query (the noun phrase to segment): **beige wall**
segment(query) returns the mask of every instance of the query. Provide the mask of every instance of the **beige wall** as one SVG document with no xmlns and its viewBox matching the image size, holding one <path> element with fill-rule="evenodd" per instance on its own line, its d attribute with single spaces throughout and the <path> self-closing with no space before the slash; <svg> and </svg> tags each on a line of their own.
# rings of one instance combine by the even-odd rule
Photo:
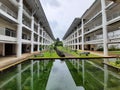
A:
<svg viewBox="0 0 120 90">
<path fill-rule="evenodd" d="M 3 44 L 1 42 L 0 44 L 0 56 L 2 56 L 3 48 Z"/>
<path fill-rule="evenodd" d="M 16 54 L 17 50 L 17 45 L 14 44 L 13 53 Z"/>
</svg>

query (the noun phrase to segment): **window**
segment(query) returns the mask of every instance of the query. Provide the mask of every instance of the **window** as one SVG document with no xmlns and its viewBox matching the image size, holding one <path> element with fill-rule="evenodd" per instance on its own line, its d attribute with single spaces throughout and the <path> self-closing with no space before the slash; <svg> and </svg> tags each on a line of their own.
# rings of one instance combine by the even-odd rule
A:
<svg viewBox="0 0 120 90">
<path fill-rule="evenodd" d="M 10 36 L 10 31 L 8 30 L 6 30 L 5 33 L 6 36 Z"/>
<path fill-rule="evenodd" d="M 15 31 L 8 28 L 6 28 L 5 33 L 6 36 L 16 37 L 16 32 Z"/>
</svg>

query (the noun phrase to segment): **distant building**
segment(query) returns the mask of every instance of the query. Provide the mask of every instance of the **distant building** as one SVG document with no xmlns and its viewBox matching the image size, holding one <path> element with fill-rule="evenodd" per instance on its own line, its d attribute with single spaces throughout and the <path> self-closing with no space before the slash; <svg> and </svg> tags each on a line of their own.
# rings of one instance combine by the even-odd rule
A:
<svg viewBox="0 0 120 90">
<path fill-rule="evenodd" d="M 120 45 L 120 3 L 114 2 L 111 0 L 96 0 L 89 9 L 85 12 L 81 18 L 75 18 L 75 19 L 66 33 L 63 38 L 64 46 L 70 47 L 72 49 L 92 50 L 96 50 L 100 47 L 102 46 L 104 50 L 104 54 L 105 56 L 108 55 L 108 46 L 113 45 L 117 46 L 119 49 Z"/>
<path fill-rule="evenodd" d="M 40 51 L 40 49 L 44 49 L 45 48 L 52 43 L 53 43 L 54 37 L 50 28 L 49 24 L 47 20 L 44 12 L 41 5 L 40 0 L 0 0 L 0 56 L 13 55 L 17 55 L 15 56 L 19 57 L 24 53 L 32 53 L 36 51 Z"/>
</svg>

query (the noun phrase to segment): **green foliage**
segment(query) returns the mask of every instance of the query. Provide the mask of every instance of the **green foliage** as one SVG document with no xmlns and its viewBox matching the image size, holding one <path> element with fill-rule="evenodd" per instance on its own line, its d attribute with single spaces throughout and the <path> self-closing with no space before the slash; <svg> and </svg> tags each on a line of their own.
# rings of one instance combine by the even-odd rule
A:
<svg viewBox="0 0 120 90">
<path fill-rule="evenodd" d="M 55 47 L 59 46 L 63 46 L 63 42 L 58 39 L 60 38 L 57 38 L 54 44 L 55 44 Z"/>
<path fill-rule="evenodd" d="M 46 85 L 47 85 L 48 80 L 53 63 L 53 61 L 50 61 L 48 62 L 47 66 L 44 67 L 44 63 L 40 62 L 41 63 L 40 66 L 41 66 L 41 64 L 42 64 L 42 66 L 44 67 L 43 70 L 40 72 L 40 77 L 38 79 L 36 83 L 34 83 L 34 85 L 35 87 L 34 90 L 45 90 L 46 89 Z M 37 78 L 37 77 L 36 78 Z"/>
<path fill-rule="evenodd" d="M 120 51 L 109 51 L 109 54 L 112 55 L 118 55 L 119 56 L 120 55 Z"/>
<path fill-rule="evenodd" d="M 115 62 L 112 61 L 108 63 L 111 65 L 119 68 L 120 68 L 120 60 L 116 60 Z"/>
<path fill-rule="evenodd" d="M 103 51 L 103 46 L 99 46 L 97 49 L 97 51 Z"/>
<path fill-rule="evenodd" d="M 55 51 L 54 49 L 51 54 L 49 51 L 50 50 L 47 51 L 43 53 L 41 53 L 37 55 L 32 56 L 31 58 L 58 58 L 59 57 Z"/>
<path fill-rule="evenodd" d="M 78 72 L 76 68 L 69 62 L 71 61 L 66 61 L 66 63 L 73 78 L 77 86 L 83 86 L 82 80 L 83 80 L 82 76 L 82 72 Z"/>
<path fill-rule="evenodd" d="M 113 45 L 111 45 L 109 49 L 109 51 L 114 51 L 118 49 Z"/>
<path fill-rule="evenodd" d="M 48 50 L 50 54 L 51 57 L 53 52 L 54 54 L 54 44 L 50 44 L 52 45 L 49 45 L 49 49 Z"/>
<path fill-rule="evenodd" d="M 120 64 L 120 60 L 116 60 L 115 64 L 116 62 L 116 64 Z"/>
<path fill-rule="evenodd" d="M 70 47 L 58 47 L 59 50 L 64 51 L 62 52 L 72 55 L 70 56 L 79 57 L 84 57 L 82 58 L 86 57 L 99 57 L 97 56 L 98 55 L 90 54 L 87 56 L 84 54 L 80 55 L 82 56 L 78 55 L 82 52 L 77 50 L 72 50 L 68 48 Z"/>
</svg>

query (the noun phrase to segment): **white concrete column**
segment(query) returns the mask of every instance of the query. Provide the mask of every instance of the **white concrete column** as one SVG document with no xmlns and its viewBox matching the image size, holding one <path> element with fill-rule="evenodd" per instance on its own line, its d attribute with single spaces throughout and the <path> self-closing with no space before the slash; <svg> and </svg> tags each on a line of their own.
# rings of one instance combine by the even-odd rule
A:
<svg viewBox="0 0 120 90">
<path fill-rule="evenodd" d="M 104 65 L 104 90 L 107 90 L 108 84 L 108 77 L 109 79 L 108 70 L 108 66 L 106 65 Z"/>
<path fill-rule="evenodd" d="M 74 50 L 74 42 L 73 44 L 74 39 L 72 42 L 72 50 Z"/>
<path fill-rule="evenodd" d="M 32 30 L 31 35 L 31 53 L 33 53 L 34 45 L 34 17 L 32 15 L 31 20 L 32 20 L 31 23 L 31 32 Z"/>
<path fill-rule="evenodd" d="M 106 14 L 105 8 L 106 4 L 105 6 L 105 0 L 101 0 L 102 10 L 102 20 L 103 34 L 103 42 L 104 52 L 104 56 L 108 56 L 108 46 L 107 41 L 108 43 L 107 34 L 107 21 L 106 17 L 107 19 Z"/>
<path fill-rule="evenodd" d="M 39 79 L 40 73 L 40 65 L 38 60 L 37 63 L 37 75 Z"/>
<path fill-rule="evenodd" d="M 81 24 L 82 28 L 82 51 L 84 51 L 84 22 L 82 18 L 82 26 Z"/>
<path fill-rule="evenodd" d="M 39 43 L 40 39 L 40 35 L 39 37 L 40 29 L 40 24 L 38 24 L 38 46 L 37 50 L 39 53 L 40 49 L 39 51 L 40 47 L 40 41 Z"/>
<path fill-rule="evenodd" d="M 32 59 L 31 64 L 31 90 L 33 90 L 33 79 L 34 81 L 33 76 L 33 71 L 34 73 L 33 69 L 34 70 L 33 66 L 34 68 L 33 64 L 34 66 L 34 61 Z"/>
<path fill-rule="evenodd" d="M 43 49 L 44 41 L 43 32 L 44 32 L 42 27 L 42 44 L 41 42 L 42 46 L 42 51 Z"/>
<path fill-rule="evenodd" d="M 21 81 L 22 77 L 21 72 L 21 67 L 22 67 L 20 63 L 18 66 L 17 64 L 17 72 L 18 70 L 17 79 L 17 84 L 18 90 L 22 90 L 22 85 Z"/>
<path fill-rule="evenodd" d="M 77 28 L 77 50 L 79 50 L 79 28 Z"/>
<path fill-rule="evenodd" d="M 79 72 L 80 67 L 79 66 L 80 62 L 79 64 L 79 58 L 77 61 L 77 71 Z"/>
<path fill-rule="evenodd" d="M 75 30 L 74 32 L 74 50 L 76 50 L 76 42 L 75 37 L 76 39 L 75 34 Z"/>
<path fill-rule="evenodd" d="M 85 60 L 82 60 L 82 69 L 83 81 L 83 86 L 85 82 Z"/>
<path fill-rule="evenodd" d="M 18 14 L 18 22 L 17 35 L 17 57 L 20 57 L 22 53 L 21 50 L 22 52 L 22 25 L 23 11 L 23 0 L 21 0 L 19 1 Z"/>
</svg>

